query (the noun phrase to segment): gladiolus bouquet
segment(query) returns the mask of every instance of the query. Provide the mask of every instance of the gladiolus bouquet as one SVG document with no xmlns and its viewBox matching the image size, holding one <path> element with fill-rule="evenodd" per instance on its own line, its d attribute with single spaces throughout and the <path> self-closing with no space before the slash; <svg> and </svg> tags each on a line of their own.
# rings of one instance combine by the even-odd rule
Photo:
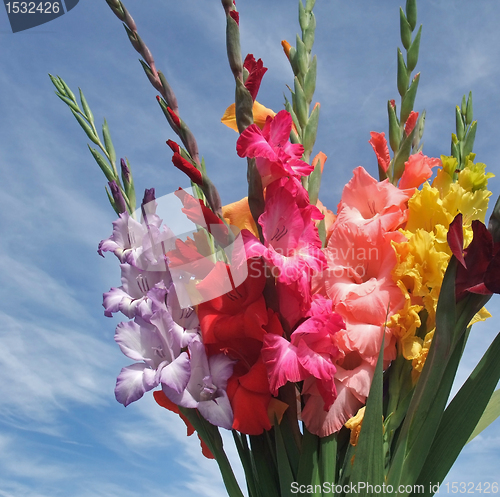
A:
<svg viewBox="0 0 500 497">
<path fill-rule="evenodd" d="M 316 0 L 298 1 L 301 33 L 294 47 L 285 41 L 281 44 L 295 76 L 284 109 L 276 113 L 256 101 L 266 66 L 250 54 L 243 58 L 240 49 L 240 17 L 233 0 L 221 0 L 226 16 L 227 55 L 236 86 L 234 103 L 221 113 L 223 123 L 237 131 L 236 154 L 247 161 L 248 197 L 223 207 L 192 133 L 180 113 L 174 91 L 156 65 L 122 0 L 106 0 L 125 28 L 149 81 L 159 93 L 158 103 L 177 139 L 168 139 L 173 165 L 188 176 L 192 188 L 156 198 L 155 189 L 146 190 L 138 209 L 130 164 L 121 158 L 119 166 L 106 122 L 100 139 L 89 105 L 80 91 L 80 104 L 62 78 L 51 76 L 59 97 L 67 104 L 95 147 L 89 150 L 109 181 L 108 199 L 118 215 L 111 236 L 99 244 L 99 255 L 112 251 L 121 265 L 121 285 L 104 294 L 105 315 L 121 312 L 130 320 L 118 324 L 114 340 L 133 363 L 121 369 L 115 388 L 116 399 L 126 406 L 152 390 L 156 403 L 183 418 L 189 433 L 198 432 L 204 456 L 216 459 L 230 497 L 243 496 L 224 451 L 219 428 L 232 430 L 250 497 L 286 496 L 301 493 L 324 495 L 392 493 L 401 496 L 434 494 L 465 444 L 500 414 L 496 386 L 500 376 L 500 334 L 455 396 L 448 404 L 452 384 L 473 323 L 490 316 L 484 307 L 493 293 L 500 293 L 500 202 L 496 206 L 487 228 L 484 223 L 490 193 L 484 164 L 474 162 L 473 146 L 476 132 L 471 94 L 456 107 L 456 132 L 452 135 L 451 154 L 432 159 L 422 152 L 425 113 L 413 111 L 420 75 L 411 76 L 417 65 L 421 33 L 417 26 L 416 0 L 409 0 L 400 12 L 402 49 L 397 55 L 397 88 L 402 101 L 388 101 L 388 134 L 372 131 L 370 141 L 378 163 L 378 179 L 359 166 L 345 186 L 335 214 L 318 199 L 326 155 L 313 154 L 321 105 L 313 104 L 318 60 L 312 53 L 316 22 L 313 9 Z"/>
</svg>

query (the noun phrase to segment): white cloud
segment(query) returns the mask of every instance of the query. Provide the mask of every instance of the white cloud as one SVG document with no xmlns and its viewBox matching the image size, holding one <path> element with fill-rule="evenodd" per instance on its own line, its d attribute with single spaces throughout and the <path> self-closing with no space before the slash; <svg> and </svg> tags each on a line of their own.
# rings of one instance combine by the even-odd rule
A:
<svg viewBox="0 0 500 497">
<path fill-rule="evenodd" d="M 73 330 L 67 326 L 62 326 L 55 321 L 49 326 L 43 326 L 37 322 L 12 317 L 2 312 L 0 318 L 2 325 L 0 337 L 0 368 L 2 372 L 2 401 L 0 409 L 4 422 L 24 429 L 49 432 L 54 434 L 63 432 L 67 427 L 60 423 L 60 417 L 67 409 L 73 409 L 76 405 L 95 406 L 104 405 L 110 401 L 112 373 L 109 368 L 115 366 L 116 351 L 111 343 L 105 343 L 83 332 Z"/>
</svg>

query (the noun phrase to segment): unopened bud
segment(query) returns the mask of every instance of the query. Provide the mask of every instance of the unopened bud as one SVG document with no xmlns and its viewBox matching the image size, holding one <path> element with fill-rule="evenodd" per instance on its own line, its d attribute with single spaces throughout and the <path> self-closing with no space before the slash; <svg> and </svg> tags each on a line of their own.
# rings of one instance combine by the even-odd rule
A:
<svg viewBox="0 0 500 497">
<path fill-rule="evenodd" d="M 126 204 L 123 195 L 115 180 L 108 182 L 111 192 L 111 194 L 115 203 L 116 209 L 118 213 L 123 213 L 127 211 Z"/>
</svg>

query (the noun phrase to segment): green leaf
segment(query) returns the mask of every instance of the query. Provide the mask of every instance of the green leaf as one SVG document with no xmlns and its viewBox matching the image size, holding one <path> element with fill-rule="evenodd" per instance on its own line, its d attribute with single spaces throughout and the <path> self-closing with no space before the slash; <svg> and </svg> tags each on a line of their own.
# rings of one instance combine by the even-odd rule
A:
<svg viewBox="0 0 500 497">
<path fill-rule="evenodd" d="M 354 484 L 365 483 L 373 486 L 378 485 L 382 486 L 384 482 L 384 460 L 383 437 L 383 365 L 384 339 L 383 339 L 369 394 L 366 403 L 366 408 L 356 449 L 355 456 L 350 479 Z M 366 488 L 358 488 L 360 490 L 357 495 L 369 497 L 374 494 Z"/>
<path fill-rule="evenodd" d="M 111 163 L 114 165 L 116 162 L 116 155 L 114 147 L 112 142 L 108 125 L 106 119 L 104 119 L 104 124 L 103 122 L 102 130 L 104 141 L 105 148 L 110 158 Z"/>
<path fill-rule="evenodd" d="M 96 144 L 99 145 L 99 139 L 95 134 L 93 130 L 89 124 L 87 122 L 80 114 L 76 112 L 70 106 L 70 109 L 73 114 L 82 128 L 85 132 L 90 140 Z"/>
<path fill-rule="evenodd" d="M 500 389 L 494 392 L 489 401 L 476 427 L 469 438 L 467 442 L 468 443 L 478 435 L 500 416 Z"/>
<path fill-rule="evenodd" d="M 321 482 L 335 483 L 336 479 L 337 444 L 337 433 L 328 436 L 320 438 L 320 443 L 318 463 L 319 465 L 319 473 Z M 324 494 L 324 496 L 329 494 Z"/>
<path fill-rule="evenodd" d="M 500 362 L 498 358 L 500 354 L 500 333 L 499 333 L 467 380 L 446 409 L 444 413 L 435 438 L 424 466 L 418 479 L 418 483 L 441 483 L 470 437 L 484 412 L 500 377 Z M 491 410 L 500 413 L 500 397 L 496 397 L 496 406 Z"/>
<path fill-rule="evenodd" d="M 259 490 L 260 485 L 259 484 L 258 478 L 253 465 L 252 455 L 247 442 L 246 435 L 238 433 L 236 430 L 232 430 L 233 437 L 238 453 L 241 462 L 245 473 L 245 478 L 249 495 L 249 497 L 264 497 Z"/>
<path fill-rule="evenodd" d="M 216 459 L 218 465 L 229 497 L 244 497 L 242 492 L 232 470 L 230 463 L 224 450 L 221 436 L 217 427 L 212 425 L 201 416 L 196 409 L 192 409 L 184 408 L 179 406 L 180 411 L 191 423 L 200 436 L 206 444 Z"/>
<path fill-rule="evenodd" d="M 81 89 L 79 88 L 80 99 L 82 104 L 83 111 L 89 122 L 93 123 L 94 121 L 94 117 L 92 112 L 87 102 Z"/>
<path fill-rule="evenodd" d="M 450 358 L 456 322 L 455 281 L 457 262 L 456 258 L 452 257 L 444 277 L 439 298 L 436 316 L 436 328 L 430 349 L 424 366 L 411 401 L 394 450 L 388 474 L 388 483 L 394 486 L 401 484 L 413 484 L 420 473 L 422 467 L 439 424 L 441 415 L 446 403 L 448 392 L 443 404 L 444 389 L 443 377 Z"/>
<path fill-rule="evenodd" d="M 279 478 L 281 493 L 281 497 L 288 497 L 290 494 L 290 490 L 294 481 L 294 477 L 291 468 L 282 434 L 277 420 L 275 418 L 274 429 L 275 433 L 276 455 Z"/>
<path fill-rule="evenodd" d="M 254 468 L 254 472 L 257 476 L 259 485 L 257 490 L 261 492 L 262 497 L 280 497 L 279 480 L 274 450 L 270 450 L 269 444 L 263 436 L 249 436 L 252 450 L 252 457 Z"/>
<path fill-rule="evenodd" d="M 320 440 L 318 436 L 310 433 L 305 427 L 302 440 L 301 452 L 297 476 L 297 481 L 299 485 L 313 485 L 313 489 L 316 484 L 320 484 L 318 463 L 319 445 Z M 321 497 L 321 491 L 319 494 L 315 492 L 315 495 L 320 495 Z"/>
</svg>

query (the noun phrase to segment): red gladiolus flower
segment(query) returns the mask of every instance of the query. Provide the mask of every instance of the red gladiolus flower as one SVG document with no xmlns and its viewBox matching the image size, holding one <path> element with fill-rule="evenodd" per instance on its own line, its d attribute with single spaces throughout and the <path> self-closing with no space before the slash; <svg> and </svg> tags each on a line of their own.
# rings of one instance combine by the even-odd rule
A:
<svg viewBox="0 0 500 497">
<path fill-rule="evenodd" d="M 258 360 L 245 375 L 239 376 L 234 375 L 228 380 L 227 393 L 231 403 L 234 417 L 233 428 L 243 433 L 251 435 L 259 435 L 265 430 L 271 430 L 271 425 L 268 413 L 268 408 L 271 398 L 266 368 L 261 360 Z"/>
<path fill-rule="evenodd" d="M 385 133 L 370 132 L 371 138 L 369 142 L 373 149 L 377 157 L 378 163 L 381 168 L 387 173 L 390 163 L 390 156 L 389 151 L 385 137 Z"/>
<path fill-rule="evenodd" d="M 253 101 L 255 101 L 262 79 L 267 70 L 267 68 L 263 66 L 263 63 L 261 59 L 255 60 L 253 54 L 248 54 L 245 59 L 243 66 L 248 70 L 249 74 L 245 82 L 245 87 L 250 93 L 252 97 Z"/>
<path fill-rule="evenodd" d="M 268 316 L 265 300 L 262 294 L 265 284 L 265 276 L 262 262 L 257 259 L 251 259 L 248 265 L 248 276 L 244 282 L 231 291 L 211 300 L 199 304 L 198 313 L 204 344 L 212 344 L 245 337 L 253 338 L 261 342 L 265 331 L 262 327 L 267 324 Z M 227 269 L 220 262 L 214 269 L 196 288 L 202 295 L 211 293 L 220 280 L 219 271 Z M 240 357 L 245 355 L 245 350 L 238 351 Z"/>
</svg>

